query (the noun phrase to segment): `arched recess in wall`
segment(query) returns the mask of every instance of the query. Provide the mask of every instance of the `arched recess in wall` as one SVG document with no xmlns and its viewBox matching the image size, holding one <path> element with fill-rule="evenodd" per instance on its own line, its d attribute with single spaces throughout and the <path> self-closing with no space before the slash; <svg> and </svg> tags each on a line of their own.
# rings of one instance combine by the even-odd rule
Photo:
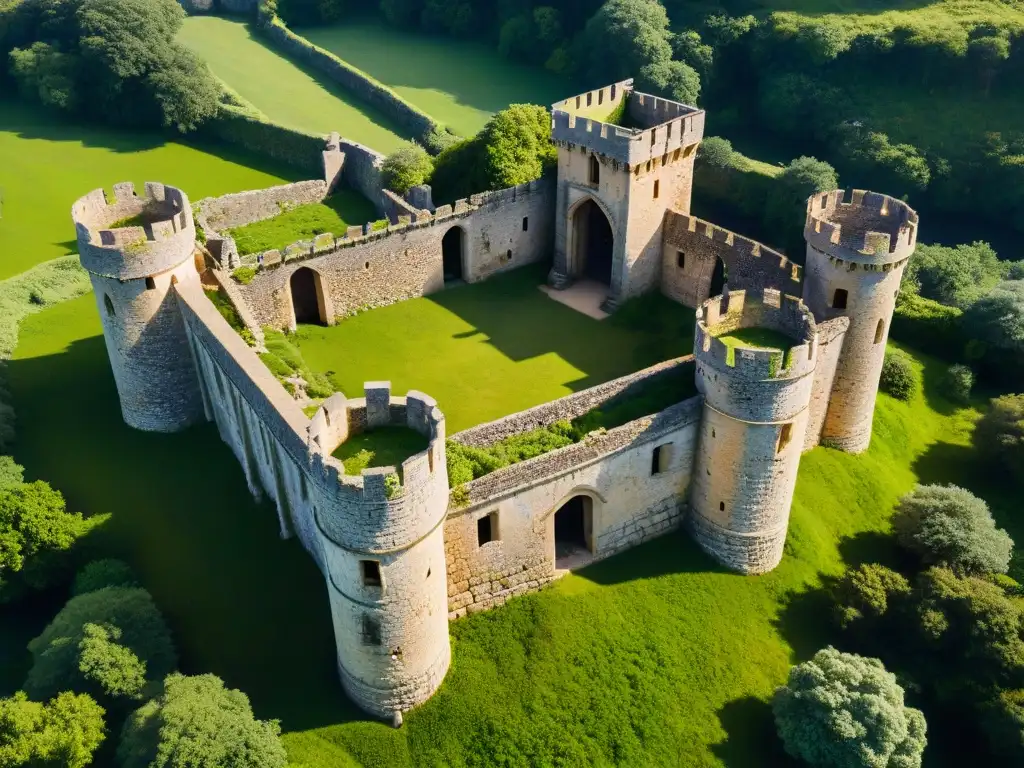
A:
<svg viewBox="0 0 1024 768">
<path fill-rule="evenodd" d="M 109 317 L 115 317 L 116 315 L 115 309 L 112 301 L 109 295 L 104 294 L 104 305 L 106 313 Z"/>
<path fill-rule="evenodd" d="M 570 218 L 573 241 L 572 250 L 574 276 L 594 280 L 610 287 L 612 283 L 614 252 L 614 234 L 609 218 L 599 204 L 592 198 L 588 197 L 575 207 Z"/>
<path fill-rule="evenodd" d="M 716 257 L 709 288 L 709 298 L 717 296 L 723 293 L 728 280 L 728 269 L 725 263 L 721 257 Z"/>
<path fill-rule="evenodd" d="M 318 324 L 327 325 L 329 320 L 321 274 L 308 267 L 300 267 L 291 276 L 289 280 L 289 287 L 296 324 Z"/>
<path fill-rule="evenodd" d="M 444 280 L 446 284 L 460 281 L 464 279 L 465 242 L 466 238 L 465 230 L 461 226 L 455 225 L 446 232 L 442 240 L 442 251 Z"/>
<path fill-rule="evenodd" d="M 564 502 L 555 512 L 553 518 L 555 568 L 559 570 L 571 569 L 583 565 L 591 559 L 595 551 L 594 540 L 594 499 L 588 494 L 579 493 Z"/>
</svg>

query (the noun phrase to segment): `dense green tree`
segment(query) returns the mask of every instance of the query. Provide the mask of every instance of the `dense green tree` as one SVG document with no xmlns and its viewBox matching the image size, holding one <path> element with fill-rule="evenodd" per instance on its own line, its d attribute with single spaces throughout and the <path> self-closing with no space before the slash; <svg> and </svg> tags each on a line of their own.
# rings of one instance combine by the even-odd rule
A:
<svg viewBox="0 0 1024 768">
<path fill-rule="evenodd" d="M 681 61 L 664 60 L 647 64 L 637 72 L 636 83 L 639 88 L 690 105 L 696 105 L 700 91 L 700 79 L 698 73 L 689 65 Z"/>
<path fill-rule="evenodd" d="M 925 297 L 965 310 L 998 284 L 1007 271 L 1006 262 L 1000 261 L 997 254 L 988 243 L 978 241 L 971 244 L 961 244 L 954 247 L 938 245 L 918 245 L 914 258 L 907 264 L 902 290 L 915 291 Z"/>
<path fill-rule="evenodd" d="M 999 282 L 994 289 L 974 303 L 964 314 L 963 323 L 969 342 L 968 355 L 982 365 L 990 380 L 1004 382 L 1010 386 L 1018 385 L 1024 378 L 1024 280 Z"/>
<path fill-rule="evenodd" d="M 381 0 L 380 9 L 385 19 L 391 24 L 401 27 L 415 27 L 419 24 L 425 0 Z"/>
<path fill-rule="evenodd" d="M 10 71 L 25 97 L 37 100 L 46 106 L 70 111 L 76 108 L 75 69 L 78 64 L 77 58 L 61 52 L 55 46 L 37 41 L 27 48 L 21 49 L 16 48 L 10 52 Z"/>
<path fill-rule="evenodd" d="M 778 234 L 778 240 L 789 252 L 798 253 L 805 247 L 803 241 L 803 225 L 806 213 L 807 199 L 814 194 L 838 188 L 838 177 L 833 167 L 827 163 L 808 156 L 803 156 L 793 160 L 775 179 L 770 194 L 765 202 L 763 219 L 769 230 Z"/>
<path fill-rule="evenodd" d="M 978 423 L 975 433 L 975 442 L 979 449 L 1006 469 L 1010 477 L 1024 484 L 1024 394 L 1014 394 L 999 397 L 992 400 L 989 409 Z"/>
<path fill-rule="evenodd" d="M 547 170 L 553 167 L 557 160 L 557 150 L 551 142 L 551 116 L 544 107 L 524 104 L 514 104 L 492 116 L 480 134 L 484 147 L 483 159 L 488 189 L 500 189 L 537 179 Z"/>
<path fill-rule="evenodd" d="M 855 176 L 868 180 L 877 188 L 885 189 L 895 196 L 903 196 L 912 192 L 926 189 L 932 175 L 927 161 L 917 148 L 909 144 L 892 144 L 886 134 L 868 130 L 859 125 L 846 123 L 837 127 L 832 138 L 838 152 L 846 164 L 844 170 Z"/>
<path fill-rule="evenodd" d="M 73 597 L 108 587 L 133 587 L 138 586 L 137 578 L 131 567 L 122 560 L 114 559 L 101 559 L 89 563 L 76 574 L 71 590 Z"/>
<path fill-rule="evenodd" d="M 0 768 L 82 768 L 91 764 L 94 753 L 105 737 L 104 710 L 88 695 L 65 692 L 46 703 L 30 701 L 23 692 L 16 692 L 12 698 L 0 699 Z"/>
<path fill-rule="evenodd" d="M 134 712 L 126 721 L 117 754 L 121 768 L 261 768 L 283 768 L 287 763 L 285 751 L 279 739 L 280 729 L 278 721 L 256 721 L 247 697 L 240 691 L 226 688 L 221 680 L 213 675 L 187 676 L 172 674 L 165 681 L 163 693 Z"/>
<path fill-rule="evenodd" d="M 697 159 L 705 165 L 716 168 L 728 168 L 732 165 L 735 154 L 731 142 L 721 137 L 710 136 L 703 139 L 698 148 Z"/>
<path fill-rule="evenodd" d="M 711 73 L 714 61 L 714 49 L 703 42 L 699 33 L 695 30 L 686 30 L 672 37 L 672 47 L 675 58 L 687 64 L 697 72 L 702 80 L 706 79 Z"/>
<path fill-rule="evenodd" d="M 941 381 L 942 392 L 952 401 L 962 405 L 967 405 L 970 401 L 970 397 L 974 382 L 974 375 L 972 370 L 967 366 L 960 364 L 953 364 L 946 370 Z"/>
<path fill-rule="evenodd" d="M 919 768 L 926 741 L 926 725 L 922 712 L 905 705 L 903 688 L 878 660 L 840 652 L 830 646 L 820 651 L 809 661 L 791 668 L 787 684 L 776 690 L 772 705 L 778 731 L 787 752 L 817 768 Z"/>
<path fill-rule="evenodd" d="M 176 667 L 176 655 L 167 625 L 148 592 L 139 588 L 107 587 L 72 598 L 38 637 L 28 643 L 33 659 L 25 687 L 32 697 L 44 698 L 62 690 L 75 690 L 91 693 L 101 700 L 120 703 L 142 698 L 152 683 L 157 683 Z"/>
<path fill-rule="evenodd" d="M 969 41 L 967 48 L 967 55 L 976 68 L 983 90 L 987 96 L 990 92 L 993 81 L 1002 65 L 1010 58 L 1011 48 L 1009 37 L 1004 31 L 996 33 L 977 37 Z"/>
<path fill-rule="evenodd" d="M 911 584 L 899 573 L 879 564 L 865 564 L 846 572 L 835 588 L 834 595 L 838 623 L 845 629 L 856 628 L 864 633 L 877 634 L 879 623 L 888 616 L 893 609 L 910 596 Z"/>
<path fill-rule="evenodd" d="M 911 400 L 921 387 L 921 380 L 920 375 L 910 358 L 900 350 L 890 349 L 885 352 L 879 383 L 879 389 L 897 399 L 907 401 Z"/>
<path fill-rule="evenodd" d="M 40 589 L 53 585 L 65 577 L 73 566 L 72 547 L 101 522 L 102 518 L 83 519 L 81 514 L 68 512 L 62 495 L 43 481 L 21 483 L 0 489 L 0 602 L 11 600 L 21 596 L 26 589 Z"/>
<path fill-rule="evenodd" d="M 914 490 L 901 498 L 893 522 L 898 541 L 905 547 L 920 556 L 926 563 L 943 565 L 959 573 L 1006 573 L 1014 543 L 1005 530 L 998 529 L 986 502 L 958 486 L 918 485 Z"/>
<path fill-rule="evenodd" d="M 385 187 L 401 195 L 405 194 L 412 187 L 425 184 L 433 170 L 433 163 L 425 149 L 415 142 L 408 142 L 385 158 L 382 167 L 382 179 Z"/>
<path fill-rule="evenodd" d="M 774 131 L 799 137 L 822 137 L 836 125 L 837 117 L 844 112 L 843 98 L 838 90 L 819 79 L 805 73 L 787 72 L 767 75 L 760 80 L 758 92 L 759 113 L 770 118 Z"/>
<path fill-rule="evenodd" d="M 563 40 L 561 15 L 557 8 L 549 6 L 541 6 L 531 10 L 527 10 L 508 19 L 502 26 L 499 34 L 498 49 L 503 56 L 540 65 L 545 64 Z"/>
<path fill-rule="evenodd" d="M 1019 689 L 1000 692 L 988 706 L 984 707 L 979 719 L 985 731 L 994 756 L 1001 761 L 1000 765 L 1018 765 L 1024 763 L 1024 689 Z"/>
<path fill-rule="evenodd" d="M 11 456 L 0 456 L 0 491 L 7 489 L 13 486 L 22 484 L 24 480 L 24 467 L 16 462 Z"/>
</svg>

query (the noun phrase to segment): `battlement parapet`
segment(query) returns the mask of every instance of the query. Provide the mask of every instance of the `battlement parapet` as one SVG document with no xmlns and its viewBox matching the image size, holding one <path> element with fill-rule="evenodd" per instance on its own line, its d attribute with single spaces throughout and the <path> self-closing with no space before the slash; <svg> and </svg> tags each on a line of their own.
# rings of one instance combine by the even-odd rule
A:
<svg viewBox="0 0 1024 768">
<path fill-rule="evenodd" d="M 809 245 L 837 260 L 870 269 L 891 269 L 894 264 L 909 258 L 915 248 L 919 221 L 917 212 L 901 200 L 870 191 L 837 189 L 830 192 L 816 194 L 808 199 L 804 235 Z"/>
<path fill-rule="evenodd" d="M 312 417 L 308 431 L 308 452 L 310 475 L 324 502 L 317 514 L 318 524 L 325 535 L 342 548 L 373 553 L 384 553 L 407 545 L 429 532 L 440 521 L 429 513 L 434 506 L 447 507 L 447 474 L 445 452 L 446 427 L 444 417 L 433 398 L 412 390 L 403 397 L 391 397 L 390 382 L 367 382 L 364 386 L 365 398 L 349 399 L 339 392 L 326 400 Z M 427 448 L 405 460 L 399 469 L 393 466 L 364 469 L 359 476 L 346 474 L 343 463 L 331 455 L 345 441 L 357 434 L 388 426 L 409 428 L 428 438 Z"/>
<path fill-rule="evenodd" d="M 84 268 L 96 275 L 124 280 L 143 278 L 157 274 L 177 266 L 192 256 L 195 244 L 195 229 L 189 200 L 182 190 L 161 183 L 146 182 L 144 195 L 140 197 L 131 182 L 114 184 L 114 202 L 108 202 L 102 189 L 96 189 L 74 202 L 72 210 L 81 261 Z M 111 227 L 118 222 L 137 217 L 141 223 L 127 226 Z"/>
<path fill-rule="evenodd" d="M 765 289 L 761 297 L 746 291 L 736 291 L 707 300 L 697 310 L 694 349 L 699 375 L 705 367 L 741 380 L 753 381 L 797 379 L 813 372 L 816 362 L 818 339 L 815 321 L 812 314 L 799 298 L 782 294 L 772 289 Z M 769 329 L 785 335 L 795 342 L 787 351 L 727 345 L 720 337 L 739 330 L 753 328 Z"/>
<path fill-rule="evenodd" d="M 635 91 L 630 79 L 572 97 L 552 105 L 552 142 L 568 147 L 583 146 L 610 159 L 623 164 L 628 171 L 655 158 L 699 143 L 704 133 L 705 114 L 703 110 L 674 101 Z M 639 128 L 627 128 L 608 121 L 617 113 L 626 111 Z"/>
<path fill-rule="evenodd" d="M 405 233 L 457 221 L 487 207 L 499 207 L 504 204 L 517 202 L 528 196 L 551 193 L 553 189 L 551 180 L 542 178 L 501 190 L 476 194 L 467 199 L 461 199 L 452 204 L 439 206 L 434 212 L 422 210 L 397 217 L 397 223 L 382 220 L 349 227 L 341 237 L 325 232 L 312 240 L 300 240 L 283 249 L 277 249 L 247 255 L 240 258 L 240 264 L 247 266 L 260 266 L 264 269 L 326 255 Z"/>
</svg>

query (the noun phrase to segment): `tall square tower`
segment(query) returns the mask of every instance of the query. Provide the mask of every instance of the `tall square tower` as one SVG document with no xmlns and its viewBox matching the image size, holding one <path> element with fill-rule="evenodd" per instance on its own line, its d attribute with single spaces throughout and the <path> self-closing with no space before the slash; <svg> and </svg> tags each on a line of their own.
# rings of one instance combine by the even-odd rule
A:
<svg viewBox="0 0 1024 768">
<path fill-rule="evenodd" d="M 705 111 L 634 90 L 630 79 L 558 102 L 552 106 L 552 139 L 558 148 L 558 167 L 554 264 L 549 281 L 558 289 L 580 279 L 596 280 L 609 286 L 604 308 L 612 311 L 621 301 L 656 287 L 661 272 L 662 232 L 666 210 L 689 213 L 696 148 L 703 136 Z"/>
</svg>

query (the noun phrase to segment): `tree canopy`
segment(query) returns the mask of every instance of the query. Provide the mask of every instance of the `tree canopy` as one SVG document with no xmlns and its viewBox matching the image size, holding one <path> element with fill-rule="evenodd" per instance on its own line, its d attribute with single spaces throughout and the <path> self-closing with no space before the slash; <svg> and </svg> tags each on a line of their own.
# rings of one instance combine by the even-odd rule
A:
<svg viewBox="0 0 1024 768">
<path fill-rule="evenodd" d="M 401 195 L 405 194 L 410 188 L 426 183 L 433 169 L 433 162 L 423 147 L 414 142 L 408 142 L 385 158 L 382 167 L 383 182 L 385 187 Z"/>
<path fill-rule="evenodd" d="M 918 245 L 913 258 L 908 263 L 904 277 L 903 290 L 917 291 L 921 296 L 963 309 L 968 308 L 997 285 L 1008 270 L 1008 262 L 1001 262 L 996 253 L 988 243 L 977 241 L 971 244 L 962 244 L 952 247 L 937 245 Z"/>
<path fill-rule="evenodd" d="M 981 449 L 1003 465 L 1011 478 L 1017 478 L 1019 482 L 1024 483 L 1024 394 L 1014 394 L 999 397 L 992 400 L 989 409 L 978 423 L 975 434 L 975 441 Z"/>
<path fill-rule="evenodd" d="M 16 692 L 12 698 L 0 699 L 0 768 L 30 768 L 50 766 L 64 768 L 82 768 L 91 764 L 94 753 L 105 737 L 104 710 L 89 695 L 64 692 L 45 704 L 29 700 L 24 692 Z"/>
<path fill-rule="evenodd" d="M 283 768 L 287 763 L 285 751 L 279 739 L 280 727 L 277 721 L 262 721 L 255 719 L 248 698 L 241 691 L 226 688 L 222 680 L 213 675 L 187 676 L 172 673 L 165 681 L 163 693 L 132 713 L 125 724 L 117 754 L 122 768 L 260 768 Z"/>
</svg>

